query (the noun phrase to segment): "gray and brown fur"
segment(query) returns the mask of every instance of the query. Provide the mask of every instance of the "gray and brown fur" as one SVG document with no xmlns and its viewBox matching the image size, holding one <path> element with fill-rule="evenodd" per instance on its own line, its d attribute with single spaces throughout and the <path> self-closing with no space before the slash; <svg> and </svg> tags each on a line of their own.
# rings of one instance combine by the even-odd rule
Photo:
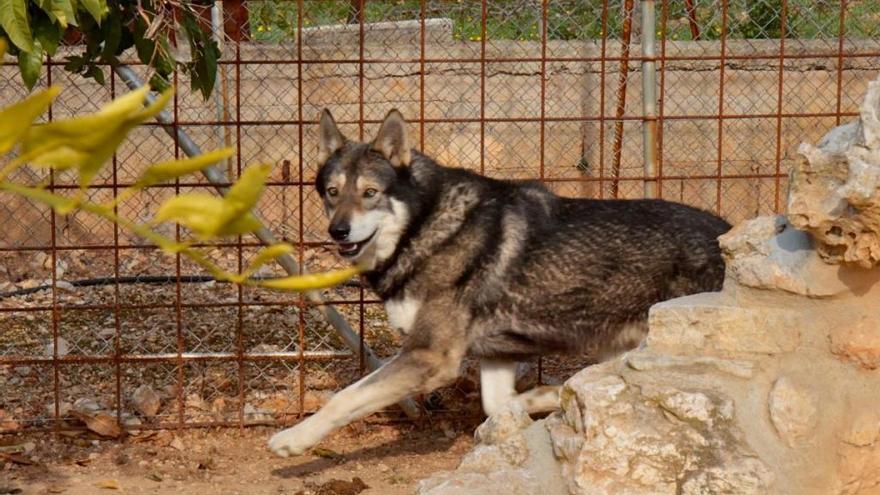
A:
<svg viewBox="0 0 880 495">
<path fill-rule="evenodd" d="M 464 169 L 445 167 L 409 147 L 403 118 L 396 110 L 389 113 L 372 143 L 357 143 L 344 138 L 327 110 L 321 115 L 321 167 L 315 184 L 334 226 L 348 227 L 351 238 L 338 238 L 344 229 L 337 228 L 333 237 L 353 253 L 348 256 L 369 269 L 365 277 L 386 304 L 390 322 L 406 335 L 400 353 L 380 369 L 337 394 L 319 413 L 272 438 L 269 448 L 283 456 L 303 452 L 334 429 L 414 394 L 427 392 L 453 381 L 466 354 L 480 358 L 484 410 L 494 413 L 508 401 L 519 400 L 527 411 L 552 408 L 557 402 L 556 390 L 545 388 L 518 396 L 512 391 L 515 362 L 534 356 L 555 353 L 585 353 L 602 358 L 635 346 L 644 337 L 648 307 L 662 300 L 721 288 L 724 268 L 716 238 L 731 227 L 714 214 L 681 204 L 660 200 L 605 200 L 573 199 L 556 196 L 538 183 L 495 180 Z"/>
</svg>

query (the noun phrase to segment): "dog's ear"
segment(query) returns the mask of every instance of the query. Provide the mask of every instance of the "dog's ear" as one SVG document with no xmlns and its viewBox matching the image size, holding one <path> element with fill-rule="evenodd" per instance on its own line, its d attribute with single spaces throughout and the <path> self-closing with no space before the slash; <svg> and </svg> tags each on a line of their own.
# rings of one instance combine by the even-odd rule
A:
<svg viewBox="0 0 880 495">
<path fill-rule="evenodd" d="M 372 149 L 379 152 L 395 166 L 409 165 L 411 157 L 411 151 L 406 129 L 406 123 L 401 113 L 396 109 L 392 109 L 386 116 L 375 138 L 372 143 Z"/>
<path fill-rule="evenodd" d="M 332 115 L 329 110 L 325 108 L 322 111 L 319 118 L 320 123 L 319 128 L 320 137 L 319 142 L 319 150 L 318 160 L 321 164 L 328 159 L 333 153 L 342 148 L 346 140 L 342 134 L 338 129 L 337 125 Z"/>
</svg>

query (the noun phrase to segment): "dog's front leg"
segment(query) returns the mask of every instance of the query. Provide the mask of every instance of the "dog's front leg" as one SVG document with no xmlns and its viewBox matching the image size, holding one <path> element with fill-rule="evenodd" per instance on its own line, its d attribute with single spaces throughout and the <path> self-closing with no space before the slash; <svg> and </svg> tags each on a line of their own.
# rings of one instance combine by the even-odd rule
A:
<svg viewBox="0 0 880 495">
<path fill-rule="evenodd" d="M 332 431 L 417 393 L 426 393 L 453 380 L 458 374 L 460 358 L 452 358 L 448 353 L 427 349 L 403 350 L 404 351 L 377 370 L 334 395 L 328 403 L 316 413 L 293 427 L 275 434 L 269 441 L 269 448 L 275 453 L 283 457 L 301 454 L 318 443 Z"/>
</svg>

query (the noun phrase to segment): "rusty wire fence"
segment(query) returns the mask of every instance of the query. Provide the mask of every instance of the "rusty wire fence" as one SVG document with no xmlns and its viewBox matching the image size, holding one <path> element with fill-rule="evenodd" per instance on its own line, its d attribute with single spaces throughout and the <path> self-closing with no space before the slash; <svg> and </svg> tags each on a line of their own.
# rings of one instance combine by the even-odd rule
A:
<svg viewBox="0 0 880 495">
<path fill-rule="evenodd" d="M 558 194 L 581 197 L 641 197 L 646 193 L 715 210 L 732 222 L 783 209 L 787 174 L 800 141 L 815 141 L 837 123 L 854 118 L 865 87 L 880 67 L 880 2 L 735 1 L 531 0 L 480 1 L 358 0 L 350 1 L 228 0 L 215 4 L 215 26 L 223 44 L 216 91 L 206 102 L 180 74 L 172 109 L 173 125 L 205 150 L 232 145 L 237 155 L 221 167 L 233 178 L 249 163 L 270 162 L 276 165 L 258 212 L 273 232 L 296 245 L 299 265 L 310 271 L 339 266 L 324 233 L 326 226 L 312 183 L 316 168 L 316 118 L 321 107 L 330 107 L 348 137 L 369 139 L 390 107 L 398 107 L 408 119 L 416 146 L 442 163 L 474 169 L 493 177 L 542 180 Z M 329 395 L 365 372 L 364 347 L 384 357 L 394 352 L 396 342 L 375 296 L 355 283 L 321 294 L 360 337 L 360 349 L 349 349 L 313 300 L 205 281 L 187 260 L 165 255 L 111 224 L 85 215 L 57 216 L 48 209 L 7 195 L 0 198 L 0 432 L 36 429 L 76 430 L 82 427 L 69 410 L 104 411 L 129 428 L 285 423 L 318 408 Z M 88 192 L 94 200 L 108 200 L 145 165 L 183 154 L 158 123 L 138 127 Z M 95 110 L 127 89 L 109 67 L 103 87 L 64 72 L 64 48 L 48 64 L 41 83 L 65 87 L 47 118 L 57 118 Z M 207 180 L 153 187 L 120 205 L 120 213 L 145 221 L 160 201 L 179 191 L 210 190 Z M 428 401 L 429 408 L 477 415 L 474 383 L 466 378 Z M 250 237 L 208 247 L 230 270 L 245 266 L 260 244 Z M 15 66 L 0 68 L 0 101 L 6 104 L 25 95 Z M 18 181 L 47 181 L 54 190 L 76 188 L 68 176 L 21 170 Z M 552 359 L 542 361 L 542 380 L 559 380 L 580 364 Z M 162 403 L 155 416 L 138 412 L 138 396 L 146 390 L 155 391 Z M 148 68 L 133 64 L 134 71 L 147 80 Z"/>
</svg>

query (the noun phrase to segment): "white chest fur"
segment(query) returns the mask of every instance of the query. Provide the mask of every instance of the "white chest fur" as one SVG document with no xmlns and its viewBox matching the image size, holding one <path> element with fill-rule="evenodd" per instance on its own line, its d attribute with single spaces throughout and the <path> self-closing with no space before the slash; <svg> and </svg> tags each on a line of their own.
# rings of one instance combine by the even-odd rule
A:
<svg viewBox="0 0 880 495">
<path fill-rule="evenodd" d="M 401 299 L 394 299 L 386 301 L 385 306 L 390 326 L 396 330 L 404 334 L 410 333 L 415 322 L 418 311 L 421 305 L 421 301 L 409 297 L 405 297 Z"/>
</svg>

